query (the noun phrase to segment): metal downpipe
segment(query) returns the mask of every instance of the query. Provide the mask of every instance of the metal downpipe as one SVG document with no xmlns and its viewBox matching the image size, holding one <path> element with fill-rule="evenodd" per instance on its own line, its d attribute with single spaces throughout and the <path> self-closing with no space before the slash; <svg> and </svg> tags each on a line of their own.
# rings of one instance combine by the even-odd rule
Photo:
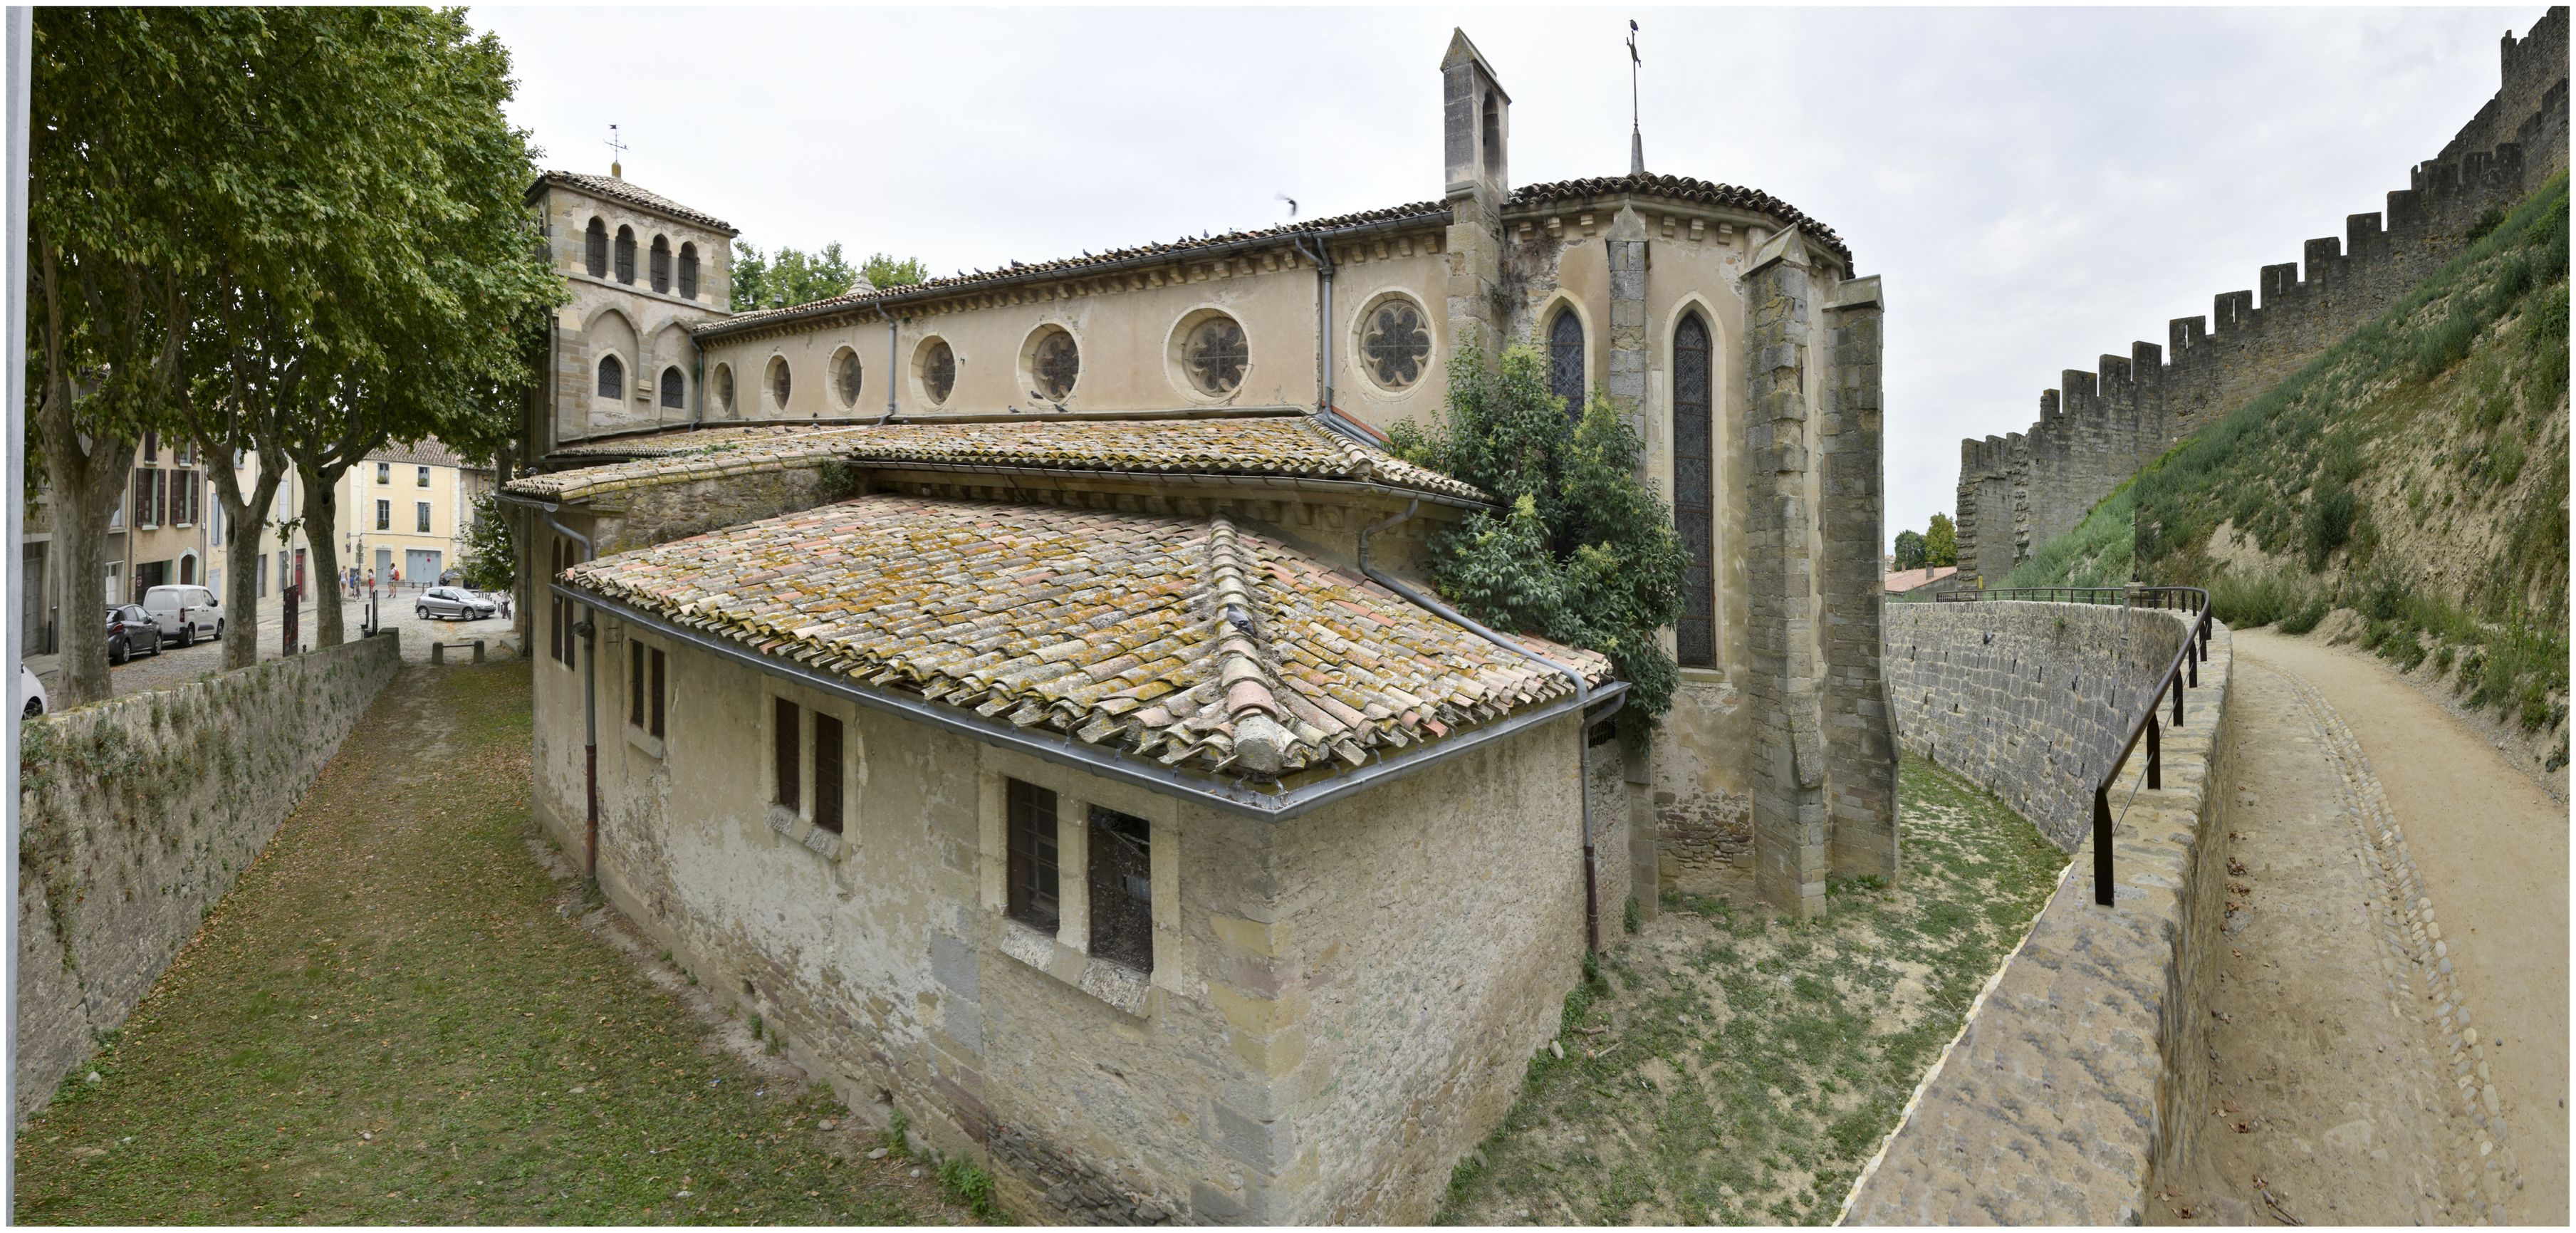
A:
<svg viewBox="0 0 2576 1233">
<path fill-rule="evenodd" d="M 897 410 L 898 321 L 880 308 L 880 314 L 888 326 L 888 363 L 886 369 L 887 404 L 885 414 L 876 423 L 881 426 L 891 421 Z"/>
<path fill-rule="evenodd" d="M 1333 293 L 1335 268 L 1330 257 L 1328 243 L 1320 236 L 1316 236 L 1314 252 L 1308 253 L 1304 237 L 1294 241 L 1294 249 L 1311 257 L 1317 264 L 1321 287 L 1321 303 L 1318 335 L 1320 363 L 1320 387 L 1318 412 L 1329 416 L 1333 411 L 1334 375 L 1332 341 L 1331 337 Z"/>
<path fill-rule="evenodd" d="M 599 822 L 595 688 L 597 633 L 594 621 L 588 615 L 573 625 L 573 632 L 582 639 L 585 734 L 585 808 L 584 873 L 586 890 L 595 894 L 598 889 L 598 850 Z M 536 503 L 549 529 L 579 544 L 585 563 L 596 554 L 589 538 L 571 530 L 553 517 L 560 507 L 559 503 Z"/>
<path fill-rule="evenodd" d="M 1575 686 L 1577 702 L 1585 708 L 1577 730 L 1578 788 L 1582 834 L 1582 863 L 1585 888 L 1587 953 L 1599 953 L 1599 914 L 1594 837 L 1589 786 L 1590 779 L 1588 734 L 1592 721 L 1587 711 L 1592 692 L 1589 682 L 1579 670 L 1539 654 L 1464 616 L 1449 606 L 1373 566 L 1368 559 L 1368 543 L 1374 535 L 1413 518 L 1420 503 L 1414 499 L 1402 511 L 1363 528 L 1359 536 L 1357 559 L 1362 575 L 1497 646 L 1537 662 L 1567 677 Z M 1614 714 L 1625 698 L 1623 691 L 1609 712 Z"/>
</svg>

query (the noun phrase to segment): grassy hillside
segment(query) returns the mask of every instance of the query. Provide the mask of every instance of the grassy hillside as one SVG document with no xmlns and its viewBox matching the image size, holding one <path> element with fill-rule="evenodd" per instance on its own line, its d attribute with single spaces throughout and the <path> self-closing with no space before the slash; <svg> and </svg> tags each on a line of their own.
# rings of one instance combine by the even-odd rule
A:
<svg viewBox="0 0 2576 1233">
<path fill-rule="evenodd" d="M 2567 178 L 2562 175 L 2509 214 L 2491 215 L 2478 242 L 2391 309 L 2264 395 L 2181 443 L 2012 574 L 2012 585 L 2118 580 L 2130 564 L 2116 549 L 2123 523 L 2135 527 L 2130 550 L 2138 575 L 2154 582 L 2210 586 L 2222 618 L 2246 627 L 2278 622 L 2294 633 L 2316 627 L 2333 609 L 2352 609 L 2355 634 L 2370 648 L 2412 670 L 2431 660 L 2472 707 L 2490 707 L 2531 733 L 2565 726 L 2568 673 L 2569 227 Z"/>
</svg>

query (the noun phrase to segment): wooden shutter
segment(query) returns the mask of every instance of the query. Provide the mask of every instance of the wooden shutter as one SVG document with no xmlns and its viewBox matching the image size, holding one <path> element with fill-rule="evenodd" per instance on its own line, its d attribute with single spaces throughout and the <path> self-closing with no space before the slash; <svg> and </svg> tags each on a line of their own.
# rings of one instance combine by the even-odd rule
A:
<svg viewBox="0 0 2576 1233">
<path fill-rule="evenodd" d="M 814 716 L 813 767 L 814 785 L 813 821 L 816 827 L 837 835 L 844 830 L 844 783 L 843 770 L 844 740 L 843 725 L 838 718 L 818 712 Z"/>
</svg>

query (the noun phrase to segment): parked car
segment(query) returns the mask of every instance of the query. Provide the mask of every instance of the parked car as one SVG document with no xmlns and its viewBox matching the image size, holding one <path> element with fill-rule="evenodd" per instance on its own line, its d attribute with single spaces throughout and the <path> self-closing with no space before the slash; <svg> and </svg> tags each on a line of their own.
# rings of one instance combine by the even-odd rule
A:
<svg viewBox="0 0 2576 1233">
<path fill-rule="evenodd" d="M 110 663 L 123 664 L 135 654 L 148 652 L 157 656 L 162 649 L 163 639 L 159 624 L 143 609 L 133 604 L 107 608 L 106 616 Z"/>
<path fill-rule="evenodd" d="M 188 584 L 154 586 L 147 589 L 141 606 L 157 624 L 165 638 L 176 640 L 180 647 L 191 646 L 201 636 L 221 638 L 225 629 L 225 620 L 218 602 L 208 587 Z"/>
<path fill-rule="evenodd" d="M 416 615 L 422 619 L 434 617 L 473 620 L 485 619 L 497 614 L 497 605 L 462 588 L 446 586 L 434 586 L 423 592 L 416 605 Z"/>
<path fill-rule="evenodd" d="M 19 687 L 24 700 L 23 715 L 31 718 L 44 714 L 49 708 L 49 698 L 40 679 L 22 662 L 19 675 Z"/>
</svg>

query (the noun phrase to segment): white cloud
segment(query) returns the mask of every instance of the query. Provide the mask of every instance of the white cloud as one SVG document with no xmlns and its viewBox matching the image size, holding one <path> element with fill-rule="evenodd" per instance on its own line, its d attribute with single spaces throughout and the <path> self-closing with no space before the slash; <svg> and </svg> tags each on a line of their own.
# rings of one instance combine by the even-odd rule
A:
<svg viewBox="0 0 2576 1233">
<path fill-rule="evenodd" d="M 2540 16 L 2540 6 L 2486 9 L 1642 10 L 1644 135 L 1649 168 L 1761 188 L 1832 225 L 1888 287 L 1888 533 L 1951 507 L 1959 438 L 2023 430 L 2059 373 L 2164 337 L 2168 318 L 2207 313 L 2213 293 L 2255 287 L 2259 265 L 2297 259 L 2304 238 L 2341 234 L 2346 214 L 2376 210 L 2496 89 L 2499 36 Z M 1465 26 L 1514 96 L 1512 174 L 1518 183 L 1625 171 L 1629 130 L 1625 11 L 1372 9 L 609 9 L 476 9 L 475 19 L 511 46 L 522 88 L 511 110 L 561 168 L 604 170 L 606 125 L 622 124 L 630 179 L 734 222 L 751 242 L 918 254 L 939 273 L 1283 220 L 1282 191 L 1309 217 L 1436 197 L 1441 189 L 1437 63 L 1453 26 Z"/>
</svg>

